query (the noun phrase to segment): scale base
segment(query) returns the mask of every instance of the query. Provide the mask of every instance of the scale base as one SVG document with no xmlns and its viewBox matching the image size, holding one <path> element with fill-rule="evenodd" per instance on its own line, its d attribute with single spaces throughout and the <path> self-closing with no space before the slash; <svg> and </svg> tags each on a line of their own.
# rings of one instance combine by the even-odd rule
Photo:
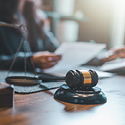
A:
<svg viewBox="0 0 125 125">
<path fill-rule="evenodd" d="M 100 88 L 96 87 L 90 88 L 86 88 L 79 90 L 69 88 L 68 86 L 64 84 L 65 85 L 63 85 L 55 92 L 54 97 L 55 99 L 65 102 L 77 104 L 99 104 L 106 103 L 107 100 L 105 95 L 101 90 Z"/>
</svg>

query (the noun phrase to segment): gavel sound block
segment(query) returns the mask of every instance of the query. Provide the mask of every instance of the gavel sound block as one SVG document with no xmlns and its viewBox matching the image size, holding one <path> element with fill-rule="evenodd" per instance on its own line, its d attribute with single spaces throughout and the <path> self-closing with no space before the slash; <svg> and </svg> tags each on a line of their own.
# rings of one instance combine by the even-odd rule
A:
<svg viewBox="0 0 125 125">
<path fill-rule="evenodd" d="M 12 86 L 5 83 L 0 83 L 0 108 L 7 107 L 12 107 L 13 105 L 14 89 Z"/>
<path fill-rule="evenodd" d="M 95 71 L 91 70 L 71 70 L 67 72 L 65 80 L 66 82 L 67 83 L 63 85 L 55 92 L 54 97 L 56 99 L 65 102 L 77 104 L 99 104 L 106 103 L 107 99 L 105 95 L 101 90 L 100 88 L 94 86 L 96 86 L 98 82 L 98 75 Z"/>
</svg>

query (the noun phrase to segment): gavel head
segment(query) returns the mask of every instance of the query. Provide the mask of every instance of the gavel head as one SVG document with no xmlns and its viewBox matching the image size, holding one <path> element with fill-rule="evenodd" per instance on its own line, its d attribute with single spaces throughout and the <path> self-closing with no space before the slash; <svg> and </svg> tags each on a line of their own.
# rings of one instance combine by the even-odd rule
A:
<svg viewBox="0 0 125 125">
<path fill-rule="evenodd" d="M 68 71 L 66 75 L 65 80 L 68 86 L 72 89 L 79 89 L 83 88 L 92 87 L 96 86 L 96 85 L 98 82 L 98 76 L 96 72 L 92 70 L 71 70 L 69 71 Z"/>
</svg>

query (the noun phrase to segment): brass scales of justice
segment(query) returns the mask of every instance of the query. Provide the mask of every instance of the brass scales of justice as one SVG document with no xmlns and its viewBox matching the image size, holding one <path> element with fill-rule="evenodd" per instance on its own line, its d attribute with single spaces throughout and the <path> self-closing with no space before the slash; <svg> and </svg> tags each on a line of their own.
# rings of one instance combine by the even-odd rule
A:
<svg viewBox="0 0 125 125">
<path fill-rule="evenodd" d="M 33 62 L 32 58 L 31 57 L 31 62 L 33 67 L 34 73 L 34 77 L 32 77 L 26 76 L 26 53 L 26 45 L 29 53 L 31 53 L 30 46 L 27 39 L 27 31 L 25 26 L 21 24 L 22 25 L 17 25 L 9 24 L 4 22 L 0 22 L 0 26 L 3 26 L 15 28 L 23 28 L 23 36 L 20 43 L 14 58 L 11 65 L 10 66 L 7 77 L 5 79 L 7 83 L 11 85 L 22 86 L 30 86 L 39 85 L 42 81 L 43 80 L 65 80 L 66 84 L 63 85 L 55 92 L 54 97 L 56 99 L 65 102 L 77 104 L 99 104 L 106 103 L 107 100 L 105 95 L 101 90 L 100 88 L 94 86 L 96 86 L 98 82 L 98 76 L 96 72 L 92 70 L 84 71 L 76 70 L 72 70 L 68 71 L 65 77 L 47 76 L 46 77 L 38 76 L 37 76 Z M 25 72 L 25 76 L 9 76 L 10 71 L 11 71 L 14 64 L 16 60 L 18 54 L 23 43 L 24 45 L 24 54 Z"/>
</svg>

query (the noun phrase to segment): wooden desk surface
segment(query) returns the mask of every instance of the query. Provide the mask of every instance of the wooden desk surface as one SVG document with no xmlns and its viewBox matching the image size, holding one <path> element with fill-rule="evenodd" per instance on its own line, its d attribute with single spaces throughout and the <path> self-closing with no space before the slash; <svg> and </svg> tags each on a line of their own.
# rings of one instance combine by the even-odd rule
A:
<svg viewBox="0 0 125 125">
<path fill-rule="evenodd" d="M 125 125 L 125 76 L 114 76 L 114 77 L 101 80 L 99 80 L 99 82 L 97 86 L 100 87 L 107 97 L 107 103 L 99 105 L 82 105 L 66 103 L 57 101 L 53 97 L 55 90 L 40 92 L 32 94 L 23 95 L 15 94 L 14 100 L 14 106 L 11 108 L 1 108 L 0 111 L 0 125 L 5 125 L 3 124 L 10 125 Z"/>
</svg>

